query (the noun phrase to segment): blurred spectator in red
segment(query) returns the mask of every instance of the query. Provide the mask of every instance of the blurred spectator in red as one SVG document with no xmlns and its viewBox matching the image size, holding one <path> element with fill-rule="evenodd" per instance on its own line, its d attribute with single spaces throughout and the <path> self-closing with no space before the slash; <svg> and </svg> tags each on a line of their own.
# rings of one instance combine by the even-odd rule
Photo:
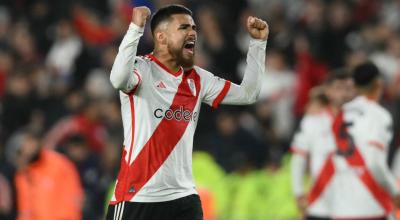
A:
<svg viewBox="0 0 400 220">
<path fill-rule="evenodd" d="M 15 178 L 17 201 L 17 220 L 51 220 L 60 219 L 79 220 L 82 218 L 81 213 L 81 207 L 83 196 L 83 192 L 78 173 L 74 165 L 64 156 L 54 151 L 42 149 L 42 145 L 39 137 L 34 131 L 26 129 L 18 132 L 13 135 L 8 142 L 7 147 L 7 158 L 13 163 L 17 170 Z"/>
<path fill-rule="evenodd" d="M 82 38 L 88 43 L 92 45 L 106 45 L 111 43 L 118 38 L 125 32 L 124 28 L 130 21 L 130 9 L 131 7 L 127 1 L 115 1 L 113 6 L 111 9 L 111 16 L 106 19 L 102 19 L 102 15 L 100 15 L 94 11 L 89 9 L 89 8 L 78 5 L 75 6 L 73 12 L 73 20 L 74 26 Z"/>
<path fill-rule="evenodd" d="M 326 24 L 326 17 L 324 16 L 326 12 L 326 7 L 322 0 L 312 0 L 306 2 L 304 16 L 299 24 L 304 33 L 297 36 L 294 40 L 294 44 L 297 61 L 297 65 L 296 69 L 297 75 L 297 82 L 295 94 L 295 98 L 294 111 L 297 118 L 300 118 L 304 113 L 305 107 L 308 103 L 309 91 L 315 86 L 320 85 L 323 81 L 328 71 L 328 67 L 324 59 L 323 40 Z"/>
<path fill-rule="evenodd" d="M 203 220 L 217 220 L 215 208 L 215 200 L 214 196 L 211 191 L 205 188 L 200 187 L 197 190 L 201 200 L 201 202 L 203 213 Z"/>
<path fill-rule="evenodd" d="M 355 6 L 353 15 L 355 19 L 358 23 L 362 23 L 367 22 L 372 19 L 376 18 L 381 8 L 381 4 L 380 3 L 384 1 L 376 0 L 358 0 L 360 1 L 355 1 Z"/>
<path fill-rule="evenodd" d="M 327 65 L 316 60 L 309 52 L 305 50 L 300 50 L 297 55 L 297 66 L 296 70 L 297 74 L 297 82 L 295 94 L 295 98 L 294 111 L 297 118 L 299 118 L 304 114 L 306 106 L 308 102 L 309 93 L 312 88 L 322 83 L 327 75 L 328 69 Z M 298 39 L 298 44 L 304 44 L 298 47 L 308 47 L 308 42 L 304 39 Z"/>
<path fill-rule="evenodd" d="M 98 106 L 96 101 L 89 98 L 83 102 L 83 110 L 79 113 L 63 118 L 53 126 L 47 134 L 44 141 L 44 146 L 49 149 L 54 149 L 62 145 L 65 140 L 70 137 L 74 135 L 80 135 L 84 137 L 88 144 L 88 146 L 93 152 L 97 153 L 101 153 L 104 147 L 107 137 L 107 133 L 105 128 L 101 120 L 101 110 Z"/>
<path fill-rule="evenodd" d="M 77 5 L 74 10 L 74 25 L 78 32 L 85 41 L 92 44 L 97 45 L 105 45 L 111 43 L 114 39 L 116 37 L 111 27 L 102 24 L 99 18 L 93 13 Z"/>
<path fill-rule="evenodd" d="M 13 60 L 11 56 L 10 52 L 3 48 L 4 46 L 8 31 L 10 30 L 10 16 L 6 8 L 2 7 L 0 7 L 0 98 L 4 95 L 6 83 L 6 79 L 13 66 Z"/>
<path fill-rule="evenodd" d="M 9 75 L 13 65 L 13 59 L 10 53 L 9 52 L 0 50 L 0 97 L 1 99 L 4 95 L 6 88 L 6 82 L 8 75 Z"/>
</svg>

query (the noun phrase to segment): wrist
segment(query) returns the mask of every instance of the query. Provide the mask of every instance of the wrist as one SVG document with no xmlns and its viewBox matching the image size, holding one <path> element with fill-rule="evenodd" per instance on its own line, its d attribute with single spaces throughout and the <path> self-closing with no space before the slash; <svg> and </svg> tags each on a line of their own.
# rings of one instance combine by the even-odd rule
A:
<svg viewBox="0 0 400 220">
<path fill-rule="evenodd" d="M 132 21 L 129 25 L 128 31 L 129 30 L 131 30 L 136 31 L 142 33 L 144 32 L 144 26 L 142 27 L 139 26 L 133 22 Z"/>
<path fill-rule="evenodd" d="M 265 47 L 267 44 L 267 39 L 259 39 L 251 38 L 250 41 L 250 46 L 256 46 Z"/>
</svg>

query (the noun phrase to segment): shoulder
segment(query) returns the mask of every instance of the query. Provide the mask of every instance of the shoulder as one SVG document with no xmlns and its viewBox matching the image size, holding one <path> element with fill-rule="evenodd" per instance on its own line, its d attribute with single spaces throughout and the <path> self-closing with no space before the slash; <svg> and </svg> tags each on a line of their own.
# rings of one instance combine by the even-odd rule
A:
<svg viewBox="0 0 400 220">
<path fill-rule="evenodd" d="M 138 64 L 150 64 L 152 62 L 150 58 L 147 56 L 143 56 L 139 55 L 135 57 L 135 63 Z"/>
<path fill-rule="evenodd" d="M 323 121 L 325 118 L 324 114 L 322 112 L 320 113 L 306 114 L 302 119 L 300 123 L 300 127 L 302 131 L 311 131 L 315 129 L 319 129 L 317 128 L 321 126 L 322 119 Z"/>
<path fill-rule="evenodd" d="M 151 67 L 150 66 L 152 62 L 150 58 L 146 56 L 136 56 L 135 59 L 134 63 L 136 64 L 134 65 L 140 69 L 145 68 Z"/>
<path fill-rule="evenodd" d="M 200 77 L 212 77 L 215 75 L 210 72 L 200 67 L 196 66 L 193 67 L 193 68 Z"/>
<path fill-rule="evenodd" d="M 386 124 L 391 124 L 392 122 L 392 117 L 389 111 L 382 106 L 377 103 L 371 103 L 371 112 L 373 115 L 375 119 L 375 120 L 380 121 Z"/>
<path fill-rule="evenodd" d="M 392 122 L 392 117 L 388 110 L 386 109 L 377 102 L 369 100 L 365 98 L 361 97 L 362 98 L 359 97 L 348 103 L 344 106 L 345 111 L 357 111 L 361 112 L 366 115 L 363 117 L 368 117 L 372 120 L 377 123 L 391 124 Z"/>
<path fill-rule="evenodd" d="M 46 159 L 48 161 L 52 164 L 55 169 L 62 168 L 63 170 L 67 169 L 71 170 L 75 170 L 75 166 L 72 161 L 71 161 L 64 155 L 55 151 L 51 150 L 43 150 L 42 154 Z"/>
<path fill-rule="evenodd" d="M 199 75 L 202 82 L 206 84 L 213 85 L 214 85 L 214 83 L 222 83 L 228 80 L 226 80 L 220 77 L 215 75 L 209 71 L 204 69 L 197 66 L 194 66 L 193 68 L 198 75 Z"/>
<path fill-rule="evenodd" d="M 320 111 L 318 112 L 307 114 L 303 117 L 302 122 L 306 123 L 307 124 L 317 124 L 321 122 L 321 120 L 325 120 L 330 117 L 328 117 L 328 113 L 324 111 Z"/>
</svg>

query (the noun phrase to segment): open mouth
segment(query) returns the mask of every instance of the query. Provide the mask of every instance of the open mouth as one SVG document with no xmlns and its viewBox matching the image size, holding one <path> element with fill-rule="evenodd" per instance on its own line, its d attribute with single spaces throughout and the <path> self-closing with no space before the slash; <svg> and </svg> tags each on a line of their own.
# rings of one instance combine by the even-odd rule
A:
<svg viewBox="0 0 400 220">
<path fill-rule="evenodd" d="M 185 50 L 192 54 L 194 54 L 195 42 L 193 41 L 189 41 L 185 43 L 184 48 Z"/>
</svg>

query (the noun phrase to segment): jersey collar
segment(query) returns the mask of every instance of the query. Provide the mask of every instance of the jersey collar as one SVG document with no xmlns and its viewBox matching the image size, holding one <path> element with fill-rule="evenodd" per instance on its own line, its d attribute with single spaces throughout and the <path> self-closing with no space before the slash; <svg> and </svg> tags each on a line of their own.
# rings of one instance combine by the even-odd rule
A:
<svg viewBox="0 0 400 220">
<path fill-rule="evenodd" d="M 162 63 L 152 54 L 148 54 L 147 57 L 151 60 L 153 61 L 159 66 L 167 72 L 176 77 L 180 76 L 183 72 L 183 70 L 181 66 L 180 69 L 176 72 L 175 73 L 173 72 Z"/>
</svg>

